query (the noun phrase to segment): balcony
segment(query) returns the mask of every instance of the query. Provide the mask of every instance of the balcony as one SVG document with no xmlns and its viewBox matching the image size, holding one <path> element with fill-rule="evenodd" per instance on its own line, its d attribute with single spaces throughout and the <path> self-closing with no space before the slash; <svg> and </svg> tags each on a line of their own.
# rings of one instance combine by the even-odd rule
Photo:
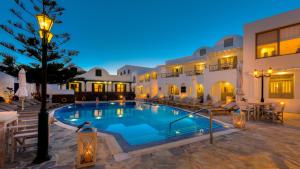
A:
<svg viewBox="0 0 300 169">
<path fill-rule="evenodd" d="M 202 75 L 204 72 L 204 70 L 192 70 L 194 71 L 189 71 L 185 72 L 186 76 L 191 76 L 198 75 Z"/>
<path fill-rule="evenodd" d="M 168 78 L 175 77 L 179 77 L 180 73 L 162 73 L 161 76 L 161 78 Z"/>
<path fill-rule="evenodd" d="M 237 64 L 235 63 L 236 64 L 230 63 L 226 64 L 221 64 L 209 65 L 209 70 L 210 72 L 219 71 L 234 69 L 238 68 L 237 67 Z"/>
</svg>

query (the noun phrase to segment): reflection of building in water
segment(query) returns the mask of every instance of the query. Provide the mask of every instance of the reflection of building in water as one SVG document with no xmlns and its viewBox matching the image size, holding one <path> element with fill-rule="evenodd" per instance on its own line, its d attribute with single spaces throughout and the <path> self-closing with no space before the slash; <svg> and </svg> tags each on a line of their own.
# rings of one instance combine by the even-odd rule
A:
<svg viewBox="0 0 300 169">
<path fill-rule="evenodd" d="M 158 107 L 160 106 L 156 105 L 152 105 L 154 106 L 151 106 L 151 110 L 155 113 L 159 112 L 158 111 Z"/>
<path fill-rule="evenodd" d="M 178 115 L 179 113 L 179 111 L 177 110 L 172 110 L 172 111 L 174 115 Z"/>
<path fill-rule="evenodd" d="M 80 118 L 80 114 L 79 111 L 76 111 L 74 115 L 74 118 L 79 119 Z"/>
<path fill-rule="evenodd" d="M 118 107 L 117 112 L 118 117 L 123 117 L 124 113 L 124 109 L 123 108 L 119 108 Z"/>
<path fill-rule="evenodd" d="M 102 110 L 94 110 L 94 116 L 97 120 L 98 119 L 102 118 Z"/>
<path fill-rule="evenodd" d="M 143 109 L 142 104 L 138 103 L 136 105 L 136 109 L 142 111 Z"/>
</svg>

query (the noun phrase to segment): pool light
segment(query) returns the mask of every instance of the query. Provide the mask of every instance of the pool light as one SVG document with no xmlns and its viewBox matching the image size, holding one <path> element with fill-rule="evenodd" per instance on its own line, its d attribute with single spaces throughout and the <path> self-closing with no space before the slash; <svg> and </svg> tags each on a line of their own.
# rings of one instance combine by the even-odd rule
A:
<svg viewBox="0 0 300 169">
<path fill-rule="evenodd" d="M 188 115 L 189 118 L 193 118 L 194 116 L 191 114 Z"/>
</svg>

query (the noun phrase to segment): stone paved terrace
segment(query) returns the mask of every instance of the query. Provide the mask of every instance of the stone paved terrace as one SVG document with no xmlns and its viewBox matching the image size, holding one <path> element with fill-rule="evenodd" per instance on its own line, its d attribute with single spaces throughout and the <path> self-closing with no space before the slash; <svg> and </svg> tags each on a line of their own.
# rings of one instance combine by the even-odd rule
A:
<svg viewBox="0 0 300 169">
<path fill-rule="evenodd" d="M 300 168 L 300 114 L 285 113 L 285 119 L 286 121 L 284 125 L 265 122 L 251 122 L 247 124 L 247 129 L 234 133 L 216 138 L 213 145 L 210 145 L 208 140 L 203 141 L 180 147 L 132 158 L 121 162 L 114 161 L 103 138 L 99 137 L 99 148 L 97 164 L 94 168 L 105 169 L 256 169 L 274 169 L 278 168 L 283 169 L 289 168 L 294 169 Z M 34 152 L 18 153 L 16 163 L 6 163 L 6 168 L 38 168 L 69 169 L 74 168 L 74 164 L 76 151 L 76 134 L 72 131 L 55 125 L 51 125 L 51 149 L 52 157 L 51 161 L 45 163 L 38 166 L 32 166 L 30 163 L 34 157 Z M 230 122 L 230 116 L 215 117 L 224 121 Z"/>
</svg>

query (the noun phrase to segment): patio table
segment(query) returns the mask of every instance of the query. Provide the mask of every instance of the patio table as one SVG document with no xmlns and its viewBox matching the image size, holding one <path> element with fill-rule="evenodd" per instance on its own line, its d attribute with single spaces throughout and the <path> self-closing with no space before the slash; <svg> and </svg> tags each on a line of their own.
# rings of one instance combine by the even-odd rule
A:
<svg viewBox="0 0 300 169">
<path fill-rule="evenodd" d="M 268 102 L 251 102 L 247 104 L 252 105 L 253 105 L 255 110 L 254 115 L 254 119 L 256 120 L 261 118 L 262 116 L 263 118 L 263 113 L 262 109 L 263 110 L 265 106 L 269 106 L 273 104 L 274 103 Z"/>
</svg>

